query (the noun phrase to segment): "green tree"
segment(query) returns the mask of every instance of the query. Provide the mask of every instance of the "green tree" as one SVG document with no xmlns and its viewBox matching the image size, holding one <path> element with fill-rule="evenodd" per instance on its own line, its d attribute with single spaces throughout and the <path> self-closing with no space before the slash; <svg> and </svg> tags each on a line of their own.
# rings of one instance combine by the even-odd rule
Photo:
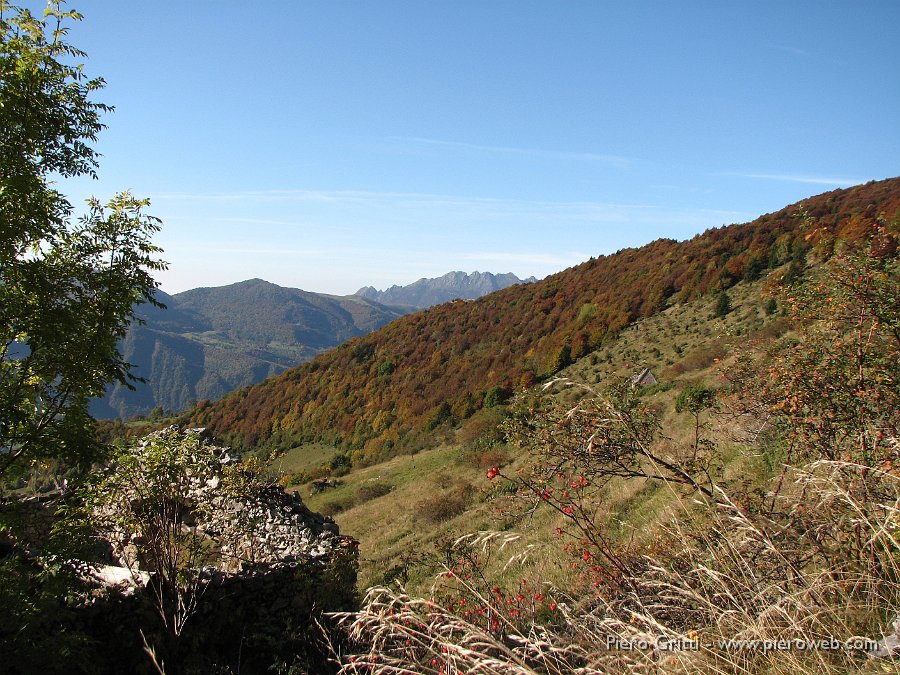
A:
<svg viewBox="0 0 900 675">
<path fill-rule="evenodd" d="M 63 11 L 60 2 L 50 2 L 42 18 L 0 0 L 0 478 L 23 472 L 36 463 L 58 458 L 70 464 L 91 461 L 99 451 L 88 409 L 90 398 L 103 395 L 106 385 L 115 379 L 130 386 L 129 366 L 118 351 L 118 342 L 134 319 L 135 304 L 154 301 L 152 271 L 166 268 L 150 238 L 159 228 L 158 220 L 143 213 L 148 203 L 121 192 L 104 206 L 95 199 L 89 200 L 87 214 L 75 221 L 71 203 L 54 187 L 51 177 L 95 176 L 97 153 L 89 146 L 103 127 L 99 116 L 111 108 L 90 98 L 104 85 L 102 79 L 86 79 L 81 65 L 70 65 L 85 55 L 66 42 L 67 24 L 82 18 L 76 11 Z"/>
<path fill-rule="evenodd" d="M 714 316 L 720 318 L 725 316 L 733 310 L 731 299 L 727 292 L 723 290 L 718 295 L 716 305 L 714 311 Z"/>
<path fill-rule="evenodd" d="M 553 375 L 572 363 L 572 354 L 570 344 L 566 343 L 559 346 L 551 352 L 546 363 L 546 371 L 548 375 Z"/>
<path fill-rule="evenodd" d="M 446 401 L 442 401 L 431 413 L 427 425 L 427 430 L 432 431 L 445 422 L 452 419 L 452 411 L 449 405 Z"/>
<path fill-rule="evenodd" d="M 485 395 L 483 405 L 484 408 L 492 408 L 506 403 L 512 393 L 510 390 L 502 386 L 496 386 L 489 388 Z"/>
<path fill-rule="evenodd" d="M 692 461 L 696 461 L 699 450 L 703 447 L 711 451 L 713 447 L 712 443 L 702 435 L 704 425 L 701 420 L 704 412 L 714 407 L 716 400 L 716 392 L 711 389 L 696 385 L 690 385 L 680 392 L 676 399 L 675 406 L 676 412 L 681 413 L 686 412 L 692 416 L 694 424 L 694 439 L 691 445 Z"/>
<path fill-rule="evenodd" d="M 95 174 L 97 155 L 89 145 L 101 130 L 100 114 L 112 108 L 90 100 L 90 95 L 104 85 L 102 78 L 86 79 L 81 68 L 65 62 L 84 57 L 83 53 L 65 42 L 64 22 L 82 18 L 75 11 L 62 11 L 60 3 L 50 3 L 42 19 L 0 0 L 0 149 L 0 235 L 2 239 L 1 261 L 5 264 L 41 244 L 45 238 L 55 238 L 64 230 L 72 209 L 70 203 L 49 183 L 48 176 L 54 173 L 64 177 Z"/>
</svg>

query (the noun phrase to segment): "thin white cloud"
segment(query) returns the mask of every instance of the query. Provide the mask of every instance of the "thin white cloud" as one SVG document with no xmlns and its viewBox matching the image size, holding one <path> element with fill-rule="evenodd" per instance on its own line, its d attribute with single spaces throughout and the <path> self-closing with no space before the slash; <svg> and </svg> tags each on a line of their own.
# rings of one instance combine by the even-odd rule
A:
<svg viewBox="0 0 900 675">
<path fill-rule="evenodd" d="M 278 219 L 271 219 L 248 217 L 225 217 L 217 216 L 216 221 L 220 223 L 227 223 L 276 226 L 282 226 L 293 227 L 298 224 L 296 220 Z M 181 220 L 191 220 L 186 217 Z"/>
<path fill-rule="evenodd" d="M 153 199 L 180 201 L 233 201 L 237 200 L 250 201 L 286 201 L 309 202 L 328 204 L 381 203 L 391 202 L 451 204 L 462 203 L 491 204 L 509 201 L 500 199 L 452 196 L 428 193 L 352 190 L 269 189 L 271 190 L 241 190 L 222 192 L 160 192 L 153 195 Z"/>
<path fill-rule="evenodd" d="M 243 190 L 227 192 L 158 192 L 152 197 L 159 200 L 214 201 L 277 201 L 288 200 L 338 205 L 350 205 L 383 206 L 391 208 L 404 207 L 449 207 L 472 208 L 484 212 L 499 211 L 511 213 L 522 211 L 532 214 L 536 212 L 554 212 L 561 215 L 574 212 L 598 219 L 619 218 L 625 213 L 666 212 L 666 205 L 589 201 L 568 201 L 534 200 L 465 196 L 425 193 L 381 191 L 274 189 L 270 190 Z M 738 215 L 740 212 L 703 209 L 692 209 L 683 213 L 701 214 L 712 217 Z M 234 222 L 251 222 L 279 224 L 285 221 L 232 217 L 223 219 Z"/>
<path fill-rule="evenodd" d="M 739 173 L 735 172 L 731 173 L 718 174 L 730 176 L 758 179 L 821 185 L 833 185 L 847 187 L 861 184 L 867 182 L 867 179 L 858 178 L 832 177 L 808 175 L 784 174 L 744 173 Z"/>
<path fill-rule="evenodd" d="M 788 53 L 793 55 L 802 57 L 811 59 L 812 55 L 809 51 L 792 46 L 783 45 L 779 44 L 772 44 L 771 47 L 780 51 Z"/>
<path fill-rule="evenodd" d="M 331 203 L 348 200 L 355 198 L 363 198 L 370 193 L 346 191 L 324 191 L 293 189 L 273 189 L 269 190 L 247 190 L 204 192 L 161 192 L 153 194 L 153 199 L 179 201 L 222 201 L 241 200 L 302 201 Z"/>
<path fill-rule="evenodd" d="M 842 65 L 846 65 L 845 60 L 836 59 L 833 53 L 829 52 L 824 52 L 820 50 L 812 51 L 789 45 L 779 44 L 769 44 L 769 48 L 788 54 L 802 60 L 820 64 Z"/>
<path fill-rule="evenodd" d="M 265 247 L 260 247 L 233 245 L 234 246 L 217 247 L 215 246 L 204 249 L 204 254 L 233 254 L 246 255 L 307 257 L 308 258 L 318 259 L 325 255 L 335 253 L 332 250 L 305 248 Z"/>
<path fill-rule="evenodd" d="M 162 276 L 167 293 L 195 286 L 228 283 L 243 278 L 261 277 L 280 285 L 334 293 L 349 293 L 366 284 L 386 287 L 395 283 L 409 283 L 423 276 L 436 276 L 469 264 L 494 271 L 512 271 L 521 277 L 544 276 L 623 247 L 639 245 L 659 236 L 681 238 L 723 223 L 749 221 L 745 214 L 731 211 L 686 208 L 674 205 L 578 201 L 518 200 L 400 192 L 288 190 L 283 189 L 224 192 L 167 193 L 173 200 L 166 205 L 175 210 L 189 206 L 194 215 L 179 214 L 189 225 L 171 229 L 171 241 L 162 244 L 173 251 L 170 272 Z M 585 252 L 570 248 L 575 241 Z"/>
<path fill-rule="evenodd" d="M 665 204 L 622 203 L 597 201 L 560 201 L 474 197 L 420 193 L 364 191 L 327 191 L 296 189 L 195 193 L 163 193 L 158 199 L 189 200 L 197 214 L 181 217 L 191 222 L 195 237 L 205 237 L 202 227 L 255 227 L 270 233 L 279 228 L 311 237 L 327 230 L 331 238 L 345 237 L 344 245 L 352 245 L 353 232 L 362 227 L 363 233 L 380 229 L 429 241 L 429 245 L 444 246 L 435 242 L 440 233 L 485 232 L 499 233 L 510 227 L 517 232 L 545 233 L 582 231 L 614 241 L 623 238 L 623 232 L 644 233 L 641 238 L 650 239 L 660 236 L 684 237 L 723 224 L 748 221 L 755 215 L 735 211 L 684 207 Z M 290 217 L 284 218 L 285 200 L 291 200 Z"/>
<path fill-rule="evenodd" d="M 562 151 L 506 146 L 501 146 L 444 140 L 420 137 L 392 136 L 388 140 L 414 144 L 457 149 L 484 153 L 520 156 L 563 161 L 589 161 L 621 166 L 632 164 L 633 160 L 619 155 L 600 153 Z"/>
</svg>

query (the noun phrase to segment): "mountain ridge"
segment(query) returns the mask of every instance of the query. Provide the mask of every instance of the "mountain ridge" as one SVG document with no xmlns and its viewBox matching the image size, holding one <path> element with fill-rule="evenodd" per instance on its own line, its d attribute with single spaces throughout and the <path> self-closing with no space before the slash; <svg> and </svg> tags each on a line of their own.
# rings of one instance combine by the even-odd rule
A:
<svg viewBox="0 0 900 675">
<path fill-rule="evenodd" d="M 374 301 L 393 306 L 411 306 L 423 309 L 456 299 L 475 299 L 515 284 L 530 283 L 537 280 L 533 276 L 523 280 L 512 273 L 497 274 L 476 271 L 469 273 L 458 271 L 452 271 L 440 277 L 430 278 L 422 278 L 406 286 L 394 285 L 382 291 L 370 286 L 360 288 L 355 295 Z"/>
<path fill-rule="evenodd" d="M 120 384 L 111 386 L 105 397 L 92 402 L 92 414 L 100 418 L 126 417 L 148 413 L 157 407 L 178 412 L 202 399 L 216 399 L 237 388 L 253 384 L 296 365 L 351 338 L 365 334 L 406 313 L 408 309 L 388 307 L 356 296 L 333 296 L 279 286 L 261 279 L 252 279 L 223 286 L 197 288 L 170 295 L 158 290 L 155 295 L 167 308 L 141 305 L 136 316 L 145 323 L 132 325 L 121 346 L 125 359 L 134 365 L 133 374 L 146 380 L 133 391 Z"/>
</svg>

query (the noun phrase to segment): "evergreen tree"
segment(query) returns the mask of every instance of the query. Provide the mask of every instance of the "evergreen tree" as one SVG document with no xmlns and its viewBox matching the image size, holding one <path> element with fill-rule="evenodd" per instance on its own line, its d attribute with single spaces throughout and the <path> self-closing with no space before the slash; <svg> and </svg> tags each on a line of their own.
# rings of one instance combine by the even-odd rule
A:
<svg viewBox="0 0 900 675">
<path fill-rule="evenodd" d="M 714 316 L 720 318 L 725 316 L 732 311 L 732 304 L 731 299 L 727 292 L 723 290 L 717 295 L 717 302 L 714 311 Z"/>
</svg>

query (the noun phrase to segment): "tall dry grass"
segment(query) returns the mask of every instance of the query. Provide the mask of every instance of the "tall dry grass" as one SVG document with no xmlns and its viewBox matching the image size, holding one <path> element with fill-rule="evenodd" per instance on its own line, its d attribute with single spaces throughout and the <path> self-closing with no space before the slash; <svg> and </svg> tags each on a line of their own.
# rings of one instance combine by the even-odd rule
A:
<svg viewBox="0 0 900 675">
<path fill-rule="evenodd" d="M 883 638 L 900 612 L 900 478 L 895 473 L 846 462 L 821 461 L 790 470 L 791 488 L 759 495 L 757 504 L 743 504 L 718 489 L 718 500 L 683 505 L 683 509 L 661 531 L 660 553 L 644 556 L 640 572 L 626 590 L 600 589 L 595 596 L 561 600 L 552 622 L 515 622 L 499 614 L 500 630 L 492 630 L 428 599 L 411 597 L 398 588 L 370 588 L 360 611 L 338 617 L 356 650 L 338 657 L 341 673 L 548 673 L 691 672 L 730 673 L 896 672 L 899 655 L 889 653 L 890 641 Z M 476 596 L 481 593 L 475 583 L 461 581 Z"/>
</svg>

